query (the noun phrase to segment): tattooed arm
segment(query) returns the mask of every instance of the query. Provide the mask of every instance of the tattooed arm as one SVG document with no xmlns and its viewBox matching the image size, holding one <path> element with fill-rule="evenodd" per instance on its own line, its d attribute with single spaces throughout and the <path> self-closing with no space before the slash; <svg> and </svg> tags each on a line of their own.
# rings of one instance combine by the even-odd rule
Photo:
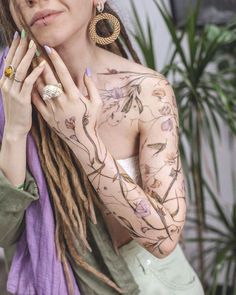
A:
<svg viewBox="0 0 236 295">
<path fill-rule="evenodd" d="M 143 105 L 140 109 L 140 115 L 139 122 L 141 139 L 140 146 L 140 165 L 143 182 L 143 189 L 134 182 L 109 152 L 96 131 L 84 129 L 86 131 L 81 135 L 77 145 L 70 145 L 71 148 L 81 163 L 90 181 L 97 192 L 100 200 L 117 219 L 123 225 L 128 229 L 132 237 L 135 239 L 144 247 L 157 257 L 162 258 L 170 254 L 173 250 L 178 242 L 179 237 L 184 224 L 185 216 L 185 200 L 183 176 L 181 166 L 178 149 L 178 117 L 173 90 L 166 80 L 156 78 L 152 80 L 152 95 L 147 98 L 143 96 Z M 147 88 L 150 89 L 150 81 Z M 139 107 L 141 102 L 139 99 Z"/>
<path fill-rule="evenodd" d="M 121 72 L 114 70 L 108 71 L 107 75 L 117 75 L 120 85 L 112 95 L 119 103 L 111 104 L 108 109 L 109 113 L 113 107 L 117 110 L 110 113 L 113 121 L 116 113 L 121 112 L 120 120 L 116 120 L 117 124 L 124 118 L 128 119 L 128 114 L 132 122 L 136 119 L 132 117 L 136 111 L 139 122 L 141 139 L 140 152 L 141 170 L 144 190 L 139 186 L 127 175 L 125 171 L 113 157 L 101 139 L 98 132 L 98 122 L 100 115 L 102 101 L 96 85 L 89 75 L 84 75 L 84 82 L 88 92 L 88 97 L 84 96 L 78 88 L 63 61 L 55 49 L 51 48 L 50 58 L 56 70 L 64 91 L 60 95 L 59 99 L 50 99 L 45 104 L 39 95 L 34 93 L 32 101 L 50 127 L 68 144 L 82 165 L 91 183 L 98 194 L 99 198 L 120 223 L 128 229 L 132 237 L 157 257 L 165 257 L 175 248 L 185 221 L 185 201 L 183 177 L 178 149 L 178 119 L 174 96 L 171 86 L 163 76 L 152 71 L 144 73 L 131 71 Z M 57 80 L 49 65 L 44 68 L 47 73 L 46 77 L 52 77 L 56 82 Z M 40 94 L 42 89 L 37 89 Z"/>
</svg>

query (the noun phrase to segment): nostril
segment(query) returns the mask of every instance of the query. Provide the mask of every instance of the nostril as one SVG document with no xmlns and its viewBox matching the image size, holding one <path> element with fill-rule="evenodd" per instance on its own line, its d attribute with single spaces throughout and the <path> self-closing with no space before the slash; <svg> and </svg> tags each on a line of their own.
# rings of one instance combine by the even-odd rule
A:
<svg viewBox="0 0 236 295">
<path fill-rule="evenodd" d="M 33 0 L 29 0 L 27 1 L 29 5 L 32 5 L 33 4 Z"/>
</svg>

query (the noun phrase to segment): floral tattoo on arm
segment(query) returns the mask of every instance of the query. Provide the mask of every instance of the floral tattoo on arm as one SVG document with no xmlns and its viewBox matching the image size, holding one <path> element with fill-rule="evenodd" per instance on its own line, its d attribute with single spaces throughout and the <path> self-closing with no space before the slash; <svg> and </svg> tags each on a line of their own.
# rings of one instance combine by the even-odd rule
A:
<svg viewBox="0 0 236 295">
<path fill-rule="evenodd" d="M 108 89 L 99 89 L 103 104 L 101 120 L 96 124 L 97 128 L 91 133 L 86 127 L 89 120 L 89 112 L 85 109 L 83 120 L 84 137 L 82 141 L 76 134 L 76 117 L 72 116 L 64 121 L 67 130 L 71 130 L 71 135 L 65 137 L 70 142 L 74 152 L 81 162 L 90 181 L 97 193 L 101 204 L 109 210 L 121 224 L 128 228 L 131 236 L 152 253 L 158 257 L 166 256 L 175 248 L 184 225 L 186 209 L 184 178 L 178 146 L 179 140 L 178 112 L 174 93 L 172 87 L 164 76 L 155 72 L 139 73 L 127 71 L 123 72 L 108 68 L 107 72 L 98 74 L 106 78 L 116 76 L 119 81 L 119 85 Z M 118 163 L 109 152 L 99 136 L 99 129 L 105 126 L 114 127 L 125 124 L 131 128 L 135 123 L 139 127 L 140 133 L 139 161 L 142 180 L 142 187 L 135 182 Z M 61 133 L 59 124 L 56 132 Z"/>
</svg>

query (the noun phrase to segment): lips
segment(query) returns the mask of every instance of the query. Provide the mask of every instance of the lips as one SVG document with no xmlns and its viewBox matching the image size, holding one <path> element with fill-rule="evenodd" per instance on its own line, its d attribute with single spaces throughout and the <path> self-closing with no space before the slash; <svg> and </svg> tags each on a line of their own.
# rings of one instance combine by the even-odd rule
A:
<svg viewBox="0 0 236 295">
<path fill-rule="evenodd" d="M 46 17 L 47 16 L 57 14 L 63 11 L 54 10 L 50 9 L 45 9 L 47 10 L 38 11 L 40 12 L 35 13 L 32 19 L 31 18 L 30 26 L 33 26 L 35 22 Z"/>
</svg>

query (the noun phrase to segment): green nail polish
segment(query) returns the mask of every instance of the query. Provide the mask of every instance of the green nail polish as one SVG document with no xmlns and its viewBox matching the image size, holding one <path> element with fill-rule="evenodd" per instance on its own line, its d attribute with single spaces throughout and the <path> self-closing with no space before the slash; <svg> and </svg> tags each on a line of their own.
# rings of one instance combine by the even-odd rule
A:
<svg viewBox="0 0 236 295">
<path fill-rule="evenodd" d="M 37 48 L 35 53 L 38 58 L 41 54 L 39 50 Z"/>
<path fill-rule="evenodd" d="M 29 48 L 32 48 L 34 44 L 35 44 L 33 40 L 31 39 L 29 44 Z"/>
<path fill-rule="evenodd" d="M 26 33 L 24 29 L 22 29 L 21 33 L 21 37 L 23 40 L 26 36 Z"/>
</svg>

